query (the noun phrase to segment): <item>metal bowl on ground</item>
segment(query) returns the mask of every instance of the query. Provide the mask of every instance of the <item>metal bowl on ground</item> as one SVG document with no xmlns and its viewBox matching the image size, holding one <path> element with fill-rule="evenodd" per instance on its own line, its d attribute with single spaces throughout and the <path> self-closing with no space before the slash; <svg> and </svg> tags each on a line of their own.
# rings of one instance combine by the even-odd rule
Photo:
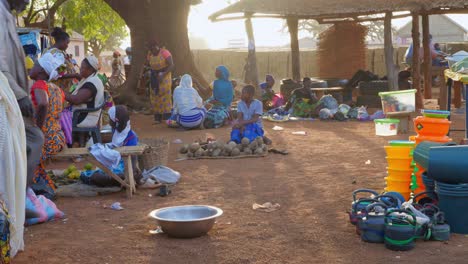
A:
<svg viewBox="0 0 468 264">
<path fill-rule="evenodd" d="M 157 220 L 157 221 L 164 233 L 165 233 L 172 237 L 179 238 L 193 238 L 205 235 L 209 231 L 211 230 L 217 218 L 223 214 L 223 211 L 217 207 L 201 205 L 188 205 L 186 206 L 180 206 L 168 207 L 155 210 L 150 213 L 151 217 Z"/>
</svg>

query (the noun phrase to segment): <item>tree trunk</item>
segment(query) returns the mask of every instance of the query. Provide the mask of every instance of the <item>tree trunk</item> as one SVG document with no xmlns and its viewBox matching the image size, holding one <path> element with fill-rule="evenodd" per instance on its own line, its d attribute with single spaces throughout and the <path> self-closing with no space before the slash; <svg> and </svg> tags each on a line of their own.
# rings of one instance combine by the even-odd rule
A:
<svg viewBox="0 0 468 264">
<path fill-rule="evenodd" d="M 424 76 L 424 95 L 425 99 L 432 99 L 432 66 L 431 49 L 430 44 L 431 46 L 429 23 L 429 18 L 428 14 L 423 14 L 422 17 L 423 40 L 424 56 L 423 62 L 424 62 L 423 66 Z"/>
<path fill-rule="evenodd" d="M 385 59 L 387 71 L 387 76 L 390 88 L 393 91 L 398 90 L 398 67 L 394 61 L 394 52 L 392 34 L 392 28 L 391 24 L 392 18 L 392 12 L 387 12 L 385 16 L 384 27 L 384 37 L 385 55 Z"/>
<path fill-rule="evenodd" d="M 248 55 L 247 62 L 245 68 L 245 78 L 244 83 L 254 85 L 257 89 L 257 96 L 261 96 L 261 89 L 258 88 L 259 83 L 257 63 L 256 52 L 256 47 L 253 28 L 252 20 L 249 16 L 245 21 L 245 27 L 248 38 Z"/>
<path fill-rule="evenodd" d="M 412 72 L 413 88 L 417 90 L 416 97 L 416 108 L 419 109 L 423 108 L 423 99 L 421 91 L 421 78 L 420 55 L 420 38 L 419 15 L 415 12 L 412 17 L 412 29 L 413 47 L 412 68 Z"/>
<path fill-rule="evenodd" d="M 208 97 L 210 93 L 207 83 L 200 72 L 197 69 L 190 49 L 187 24 L 190 7 L 192 1 L 186 0 L 154 0 L 150 1 L 146 0 L 135 0 L 131 1 L 121 0 L 105 0 L 125 21 L 130 30 L 132 42 L 132 66 L 126 89 L 131 95 L 136 90 L 141 72 L 146 58 L 147 50 L 146 44 L 152 39 L 156 39 L 172 53 L 175 66 L 175 71 L 172 76 L 177 76 L 187 73 L 192 75 L 194 82 L 199 84 L 198 89 L 202 97 Z"/>
<path fill-rule="evenodd" d="M 288 28 L 290 33 L 292 62 L 292 70 L 293 80 L 298 81 L 300 81 L 301 77 L 300 62 L 300 52 L 299 48 L 298 31 L 298 19 L 296 18 L 288 18 L 287 21 Z"/>
</svg>

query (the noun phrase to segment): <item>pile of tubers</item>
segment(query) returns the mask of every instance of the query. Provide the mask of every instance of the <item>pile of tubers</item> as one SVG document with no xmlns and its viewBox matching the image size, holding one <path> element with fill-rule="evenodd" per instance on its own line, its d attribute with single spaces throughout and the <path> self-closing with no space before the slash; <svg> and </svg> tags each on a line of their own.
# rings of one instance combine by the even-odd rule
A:
<svg viewBox="0 0 468 264">
<path fill-rule="evenodd" d="M 248 138 L 243 138 L 240 145 L 232 141 L 226 144 L 220 141 L 216 141 L 202 144 L 196 142 L 182 146 L 179 151 L 182 154 L 186 154 L 189 158 L 212 157 L 232 157 L 250 155 L 262 155 L 268 151 L 268 147 L 264 143 L 262 137 L 258 137 L 251 142 Z"/>
</svg>

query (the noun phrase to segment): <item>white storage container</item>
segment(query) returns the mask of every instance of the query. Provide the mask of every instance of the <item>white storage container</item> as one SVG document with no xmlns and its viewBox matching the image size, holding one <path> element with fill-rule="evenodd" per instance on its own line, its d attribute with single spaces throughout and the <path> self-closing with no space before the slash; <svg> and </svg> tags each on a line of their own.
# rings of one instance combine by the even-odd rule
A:
<svg viewBox="0 0 468 264">
<path fill-rule="evenodd" d="M 387 92 L 380 92 L 379 95 L 382 101 L 382 109 L 385 114 L 389 113 L 402 112 L 414 112 L 416 108 L 415 105 L 416 93 L 416 89 L 406 90 Z"/>
<path fill-rule="evenodd" d="M 379 136 L 393 136 L 397 135 L 398 131 L 398 127 L 400 120 L 396 119 L 377 119 L 373 121 L 375 122 L 376 135 Z"/>
</svg>

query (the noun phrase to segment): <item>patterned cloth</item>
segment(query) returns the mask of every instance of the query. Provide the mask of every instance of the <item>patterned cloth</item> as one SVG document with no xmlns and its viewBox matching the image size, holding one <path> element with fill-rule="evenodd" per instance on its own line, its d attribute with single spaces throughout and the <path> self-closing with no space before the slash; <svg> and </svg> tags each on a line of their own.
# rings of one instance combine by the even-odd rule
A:
<svg viewBox="0 0 468 264">
<path fill-rule="evenodd" d="M 214 105 L 207 113 L 206 115 L 206 119 L 210 121 L 205 128 L 218 128 L 223 126 L 224 125 L 224 121 L 230 116 L 229 109 L 224 106 L 225 105 L 219 104 L 218 105 Z"/>
<path fill-rule="evenodd" d="M 180 115 L 176 115 L 176 119 L 178 124 L 183 127 L 186 128 L 195 128 L 201 125 L 205 118 L 206 114 L 206 109 L 204 108 L 195 108 L 191 110 L 186 112 L 185 113 Z"/>
<path fill-rule="evenodd" d="M 5 264 L 9 264 L 11 259 L 10 258 L 10 228 L 9 217 L 8 212 L 6 206 L 3 201 L 0 200 L 0 263 Z"/>
<path fill-rule="evenodd" d="M 63 109 L 64 97 L 61 89 L 52 83 L 47 83 L 44 81 L 36 81 L 31 89 L 31 94 L 34 94 L 35 90 L 38 89 L 46 91 L 48 95 L 49 102 L 47 115 L 46 116 L 44 125 L 41 129 L 44 135 L 45 140 L 43 145 L 40 164 L 36 167 L 34 182 L 37 183 L 45 183 L 55 190 L 55 184 L 50 178 L 45 170 L 45 161 L 62 150 L 65 145 L 65 137 L 60 122 L 60 115 Z"/>
<path fill-rule="evenodd" d="M 151 91 L 150 98 L 153 108 L 154 114 L 167 114 L 171 113 L 172 107 L 172 74 L 169 72 L 165 77 L 160 80 L 159 91 L 157 95 L 152 92 Z M 165 49 L 161 49 L 158 55 L 155 56 L 150 53 L 148 55 L 148 61 L 150 66 L 152 70 L 161 71 L 169 66 L 166 59 L 172 56 L 170 52 Z"/>
</svg>

